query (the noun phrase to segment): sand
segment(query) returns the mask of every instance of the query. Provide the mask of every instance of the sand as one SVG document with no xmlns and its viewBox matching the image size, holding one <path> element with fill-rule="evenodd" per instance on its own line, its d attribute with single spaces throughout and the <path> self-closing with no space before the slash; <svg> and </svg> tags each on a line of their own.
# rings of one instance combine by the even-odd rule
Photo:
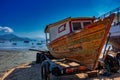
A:
<svg viewBox="0 0 120 80">
<path fill-rule="evenodd" d="M 39 64 L 34 63 L 36 62 L 31 62 L 33 63 L 19 65 L 19 66 L 12 69 L 4 73 L 4 74 L 1 78 L 0 80 L 41 80 L 41 67 L 40 69 L 41 65 Z M 120 80 L 120 73 L 112 73 L 111 76 L 107 77 L 99 75 L 98 76 L 88 77 L 89 76 L 85 73 L 82 73 L 73 75 L 58 77 L 53 76 L 52 75 L 51 80 Z"/>
<path fill-rule="evenodd" d="M 39 68 L 40 70 L 39 66 L 41 66 L 39 64 L 35 65 L 31 64 L 23 64 L 19 66 L 9 70 L 10 71 L 5 72 L 3 76 L 2 76 L 0 80 L 42 80 L 40 79 L 40 75 Z"/>
<path fill-rule="evenodd" d="M 36 57 L 36 52 L 35 51 L 23 50 L 0 50 L 0 76 L 2 76 L 4 72 L 8 71 L 13 68 L 21 64 L 28 63 L 33 62 L 31 61 L 35 61 Z"/>
<path fill-rule="evenodd" d="M 36 52 L 26 51 L 1 51 L 0 54 L 0 64 L 2 63 L 2 66 L 0 65 L 0 70 L 1 74 L 0 76 L 0 80 L 41 80 L 41 66 L 40 64 L 36 64 L 35 61 L 36 56 Z M 120 80 L 120 73 L 113 73 L 108 77 L 103 76 L 99 75 L 98 76 L 88 77 L 89 76 L 85 73 L 79 73 L 81 74 L 70 75 L 68 76 L 56 77 L 50 74 L 52 76 L 51 79 L 52 80 Z M 2 56 L 7 56 L 6 58 Z"/>
</svg>

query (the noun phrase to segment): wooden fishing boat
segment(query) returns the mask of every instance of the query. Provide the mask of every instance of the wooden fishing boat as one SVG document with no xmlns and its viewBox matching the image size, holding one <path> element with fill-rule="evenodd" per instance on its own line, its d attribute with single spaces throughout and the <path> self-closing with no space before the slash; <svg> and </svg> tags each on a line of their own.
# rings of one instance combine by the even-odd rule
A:
<svg viewBox="0 0 120 80">
<path fill-rule="evenodd" d="M 96 21 L 94 17 L 73 18 L 70 17 L 55 23 L 47 25 L 45 29 L 46 37 L 47 46 L 51 54 L 52 55 L 57 58 L 66 58 L 72 60 L 78 61 L 83 64 L 87 66 L 87 67 L 91 69 L 95 69 L 97 64 L 97 62 L 104 44 L 107 38 L 112 22 L 114 18 L 114 14 L 112 14 L 107 17 L 103 19 L 100 19 Z"/>
</svg>

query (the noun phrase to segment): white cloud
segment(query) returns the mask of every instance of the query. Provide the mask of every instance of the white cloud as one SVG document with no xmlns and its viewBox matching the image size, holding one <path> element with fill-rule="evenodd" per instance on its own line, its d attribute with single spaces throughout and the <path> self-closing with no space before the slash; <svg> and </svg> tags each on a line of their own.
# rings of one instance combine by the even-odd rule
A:
<svg viewBox="0 0 120 80">
<path fill-rule="evenodd" d="M 6 26 L 4 27 L 0 26 L 0 31 L 1 31 L 5 32 L 10 33 L 14 32 L 12 28 Z"/>
</svg>

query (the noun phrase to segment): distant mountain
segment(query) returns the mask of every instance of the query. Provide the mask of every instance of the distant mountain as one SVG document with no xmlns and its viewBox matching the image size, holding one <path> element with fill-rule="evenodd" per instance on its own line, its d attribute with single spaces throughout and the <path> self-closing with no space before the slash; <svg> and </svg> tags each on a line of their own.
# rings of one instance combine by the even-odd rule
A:
<svg viewBox="0 0 120 80">
<path fill-rule="evenodd" d="M 31 40 L 33 39 L 19 37 L 13 34 L 3 34 L 1 35 L 0 33 L 0 40 Z"/>
</svg>

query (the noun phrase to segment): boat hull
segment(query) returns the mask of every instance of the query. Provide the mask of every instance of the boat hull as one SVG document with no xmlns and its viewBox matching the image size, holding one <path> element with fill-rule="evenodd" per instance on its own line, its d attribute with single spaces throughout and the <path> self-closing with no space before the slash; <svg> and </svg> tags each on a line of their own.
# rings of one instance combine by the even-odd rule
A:
<svg viewBox="0 0 120 80">
<path fill-rule="evenodd" d="M 85 65 L 90 69 L 95 69 L 97 64 L 98 59 L 99 57 L 104 44 L 107 38 L 107 36 L 109 32 L 111 26 L 112 20 L 110 22 L 110 19 L 108 18 L 104 19 L 103 21 L 99 21 L 95 23 L 90 25 L 90 27 L 92 26 L 92 28 L 87 28 L 83 30 L 78 32 L 74 32 L 63 36 L 59 38 L 54 41 L 53 41 L 47 45 L 50 52 L 54 57 L 59 58 L 67 58 L 71 60 L 79 61 L 81 63 Z M 113 20 L 114 15 L 110 16 Z"/>
</svg>

